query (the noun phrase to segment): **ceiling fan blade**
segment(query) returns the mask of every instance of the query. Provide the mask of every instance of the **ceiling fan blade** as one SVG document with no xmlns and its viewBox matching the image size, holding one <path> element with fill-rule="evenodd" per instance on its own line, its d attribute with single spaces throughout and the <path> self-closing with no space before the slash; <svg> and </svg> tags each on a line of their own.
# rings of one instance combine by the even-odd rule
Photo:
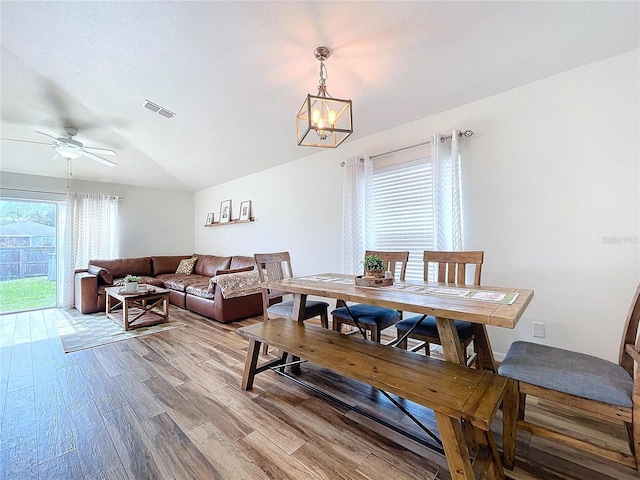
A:
<svg viewBox="0 0 640 480">
<path fill-rule="evenodd" d="M 49 134 L 43 132 L 37 131 L 34 132 L 40 134 L 41 134 L 51 138 L 57 142 L 58 140 L 59 139 Z"/>
<path fill-rule="evenodd" d="M 105 155 L 117 156 L 117 153 L 113 150 L 94 147 L 82 146 L 82 149 L 89 152 L 93 153 L 97 153 Z"/>
<path fill-rule="evenodd" d="M 82 147 L 82 153 L 84 156 L 99 162 L 107 166 L 111 167 L 115 167 L 118 165 L 108 160 L 100 157 L 92 153 L 85 151 Z"/>
<path fill-rule="evenodd" d="M 43 142 L 32 141 L 28 140 L 13 139 L 7 138 L 1 138 L 1 140 L 13 141 L 18 142 L 26 143 L 39 144 L 50 146 L 56 146 L 56 144 L 47 143 Z"/>
</svg>

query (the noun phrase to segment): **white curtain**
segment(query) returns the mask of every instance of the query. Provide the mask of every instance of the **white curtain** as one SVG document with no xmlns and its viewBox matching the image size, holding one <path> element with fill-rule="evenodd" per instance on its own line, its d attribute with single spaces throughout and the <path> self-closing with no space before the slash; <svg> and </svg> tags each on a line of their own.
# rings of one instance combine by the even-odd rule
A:
<svg viewBox="0 0 640 480">
<path fill-rule="evenodd" d="M 459 251 L 463 249 L 463 229 L 460 155 L 458 145 L 458 130 L 453 130 L 450 141 L 441 142 L 442 134 L 433 135 L 431 143 L 431 160 L 433 164 L 433 174 L 426 179 L 434 188 L 425 188 L 434 192 L 432 217 L 425 215 L 424 221 L 428 223 L 433 220 L 433 226 L 427 225 L 426 230 L 434 229 L 433 248 L 439 250 Z M 369 157 L 365 156 L 364 161 L 358 157 L 349 157 L 344 164 L 342 235 L 343 242 L 342 261 L 343 272 L 349 274 L 359 274 L 362 270 L 362 263 L 365 249 L 377 249 L 374 228 L 375 218 L 373 190 L 374 167 Z M 428 241 L 422 248 L 426 249 L 431 248 Z M 402 232 L 398 232 L 398 238 L 402 238 Z"/>
<path fill-rule="evenodd" d="M 434 170 L 434 188 L 435 196 L 434 200 L 435 236 L 435 249 L 442 250 L 459 251 L 463 249 L 463 228 L 460 156 L 458 145 L 458 131 L 453 129 L 450 142 L 441 142 L 442 135 L 437 134 L 432 137 L 432 158 Z"/>
<path fill-rule="evenodd" d="M 110 259 L 118 257 L 118 197 L 95 194 L 87 194 L 69 193 L 67 198 L 64 240 L 64 259 L 62 307 L 69 308 L 73 306 L 74 300 L 74 270 L 80 268 L 86 268 L 90 259 Z"/>
<path fill-rule="evenodd" d="M 370 187 L 370 180 L 371 162 L 368 156 L 364 158 L 355 156 L 347 159 L 344 164 L 343 189 L 342 243 L 343 247 L 342 256 L 342 269 L 345 274 L 359 274 L 362 270 L 362 264 L 366 247 L 367 233 L 370 223 L 366 218 L 374 213 L 367 206 L 367 191 Z"/>
</svg>

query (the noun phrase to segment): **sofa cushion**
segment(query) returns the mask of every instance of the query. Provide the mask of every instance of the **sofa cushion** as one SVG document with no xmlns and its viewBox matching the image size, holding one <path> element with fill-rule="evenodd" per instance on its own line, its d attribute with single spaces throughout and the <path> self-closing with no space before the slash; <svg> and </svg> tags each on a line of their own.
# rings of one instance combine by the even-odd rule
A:
<svg viewBox="0 0 640 480">
<path fill-rule="evenodd" d="M 87 270 L 87 272 L 98 277 L 98 286 L 103 284 L 108 285 L 113 285 L 113 276 L 106 268 L 98 267 L 100 266 L 89 265 Z"/>
<path fill-rule="evenodd" d="M 163 274 L 158 277 L 158 279 L 163 281 L 165 288 L 167 288 L 181 292 L 185 292 L 188 286 L 198 284 L 208 284 L 209 278 L 204 276 L 198 275 L 176 274 Z"/>
<path fill-rule="evenodd" d="M 255 261 L 254 257 L 242 256 L 232 256 L 231 261 L 229 268 L 234 269 L 242 268 L 252 266 L 250 267 L 255 267 Z"/>
<path fill-rule="evenodd" d="M 191 258 L 191 255 L 178 255 L 174 256 L 151 256 L 153 275 L 156 276 L 160 274 L 175 273 L 178 266 L 181 260 Z"/>
<path fill-rule="evenodd" d="M 140 284 L 146 284 L 161 287 L 165 286 L 164 285 L 164 284 L 161 280 L 154 277 L 152 277 L 142 276 L 141 279 Z"/>
<path fill-rule="evenodd" d="M 180 274 L 184 274 L 191 275 L 193 271 L 195 265 L 199 257 L 192 257 L 190 258 L 181 260 L 175 272 L 175 273 Z"/>
<path fill-rule="evenodd" d="M 201 283 L 190 285 L 186 287 L 186 293 L 197 296 L 202 298 L 213 299 L 215 293 L 209 292 L 209 286 L 208 282 L 206 283 Z"/>
<path fill-rule="evenodd" d="M 124 278 L 127 274 L 142 276 L 153 276 L 151 261 L 151 257 L 140 257 L 138 258 L 133 258 L 109 260 L 90 260 L 89 265 L 99 266 L 108 270 L 112 274 L 114 278 Z"/>
<path fill-rule="evenodd" d="M 193 256 L 199 258 L 195 266 L 194 273 L 198 275 L 202 275 L 207 277 L 211 277 L 215 276 L 218 270 L 230 268 L 231 257 L 221 257 L 213 255 L 201 255 L 195 254 Z"/>
</svg>

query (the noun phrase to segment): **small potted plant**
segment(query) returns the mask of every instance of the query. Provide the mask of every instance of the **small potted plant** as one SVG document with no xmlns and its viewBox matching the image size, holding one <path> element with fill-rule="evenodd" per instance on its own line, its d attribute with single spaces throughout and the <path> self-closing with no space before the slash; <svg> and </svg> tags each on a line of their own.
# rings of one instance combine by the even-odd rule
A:
<svg viewBox="0 0 640 480">
<path fill-rule="evenodd" d="M 138 283 L 139 283 L 141 279 L 139 276 L 132 275 L 128 275 L 124 278 L 125 290 L 124 288 L 125 293 L 133 293 L 137 292 L 138 287 Z"/>
<path fill-rule="evenodd" d="M 384 277 L 384 275 L 386 268 L 386 263 L 380 256 L 376 255 L 366 255 L 364 262 L 364 273 L 365 277 L 369 277 L 380 278 Z"/>
</svg>

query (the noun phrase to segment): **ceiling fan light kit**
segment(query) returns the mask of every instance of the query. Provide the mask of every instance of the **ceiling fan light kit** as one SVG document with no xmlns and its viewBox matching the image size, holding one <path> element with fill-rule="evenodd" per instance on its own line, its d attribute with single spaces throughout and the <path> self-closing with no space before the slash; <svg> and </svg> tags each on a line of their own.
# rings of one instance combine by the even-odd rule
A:
<svg viewBox="0 0 640 480">
<path fill-rule="evenodd" d="M 327 91 L 326 82 L 328 75 L 324 61 L 330 57 L 330 50 L 326 47 L 322 46 L 316 48 L 314 52 L 315 57 L 320 61 L 320 77 L 317 95 L 308 94 L 297 116 L 297 145 L 330 148 L 336 148 L 353 132 L 352 123 L 352 100 L 340 99 L 331 97 Z"/>
<path fill-rule="evenodd" d="M 95 154 L 118 156 L 115 151 L 108 149 L 86 146 L 73 138 L 78 132 L 77 128 L 71 127 L 65 127 L 65 132 L 68 137 L 55 137 L 44 132 L 36 131 L 36 133 L 46 136 L 54 140 L 55 143 L 47 144 L 42 142 L 4 138 L 1 139 L 26 143 L 42 144 L 54 147 L 57 153 L 53 158 L 55 158 L 59 155 L 68 160 L 74 159 L 83 156 L 91 159 L 110 167 L 116 167 L 117 164 L 101 157 Z"/>
</svg>

